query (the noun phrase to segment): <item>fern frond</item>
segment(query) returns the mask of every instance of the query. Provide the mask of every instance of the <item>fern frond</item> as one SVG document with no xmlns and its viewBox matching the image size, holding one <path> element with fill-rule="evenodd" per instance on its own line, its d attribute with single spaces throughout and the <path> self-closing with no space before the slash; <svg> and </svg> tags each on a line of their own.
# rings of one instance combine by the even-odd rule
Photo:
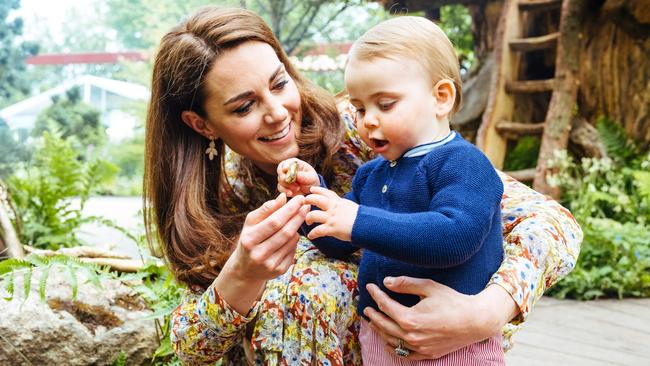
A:
<svg viewBox="0 0 650 366">
<path fill-rule="evenodd" d="M 76 271 L 73 265 L 69 263 L 67 266 L 69 274 L 70 283 L 72 288 L 72 298 L 74 301 L 77 297 L 78 291 L 78 280 L 77 276 Z"/>
<path fill-rule="evenodd" d="M 31 268 L 31 264 L 24 260 L 15 258 L 11 258 L 0 262 L 0 277 L 1 277 L 8 273 L 12 274 L 14 270 L 23 268 Z"/>
<path fill-rule="evenodd" d="M 9 301 L 13 300 L 14 288 L 15 285 L 14 280 L 14 273 L 12 270 L 5 278 L 5 289 L 7 292 L 9 296 L 4 298 L 4 300 Z"/>
<path fill-rule="evenodd" d="M 640 195 L 646 199 L 650 199 L 650 172 L 644 171 L 636 171 L 633 173 L 635 180 L 635 184 L 637 187 Z"/>
<path fill-rule="evenodd" d="M 600 117 L 595 124 L 607 152 L 610 157 L 618 161 L 626 162 L 631 160 L 638 155 L 638 147 L 628 136 L 623 127 L 615 122 L 605 117 Z"/>
<path fill-rule="evenodd" d="M 31 280 L 33 272 L 33 267 L 30 266 L 26 272 L 25 272 L 23 277 L 24 283 L 23 282 L 24 296 L 24 301 L 26 301 L 29 296 L 31 289 Z"/>
<path fill-rule="evenodd" d="M 45 292 L 47 281 L 49 274 L 50 266 L 46 266 L 44 267 L 43 267 L 41 272 L 41 276 L 39 280 L 39 296 L 40 300 L 44 302 L 45 300 Z"/>
</svg>

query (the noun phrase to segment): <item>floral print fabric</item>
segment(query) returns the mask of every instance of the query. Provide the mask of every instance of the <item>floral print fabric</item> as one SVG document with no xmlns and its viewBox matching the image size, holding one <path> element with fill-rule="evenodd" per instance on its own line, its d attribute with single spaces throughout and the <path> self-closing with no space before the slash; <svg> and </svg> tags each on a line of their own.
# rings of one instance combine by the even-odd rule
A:
<svg viewBox="0 0 650 366">
<path fill-rule="evenodd" d="M 239 314 L 228 305 L 211 286 L 207 290 L 197 289 L 188 292 L 185 298 L 172 315 L 172 344 L 181 361 L 190 364 L 211 364 L 221 359 L 224 365 L 361 365 L 358 332 L 359 323 L 356 312 L 356 263 L 339 261 L 325 257 L 305 238 L 300 239 L 294 263 L 287 273 L 268 282 L 260 300 L 253 305 L 248 314 Z M 503 287 L 512 297 L 520 309 L 520 315 L 503 329 L 504 348 L 510 348 L 512 335 L 526 319 L 530 311 L 543 292 L 574 267 L 582 238 L 582 232 L 570 212 L 557 203 L 500 172 L 505 187 L 501 206 L 504 237 L 504 262 L 489 282 Z M 222 211 L 236 213 L 256 208 L 276 193 L 261 179 L 256 179 L 245 166 L 248 162 L 231 151 L 227 151 L 225 171 L 228 182 L 220 193 Z M 349 190 L 353 173 L 359 165 L 373 157 L 371 150 L 363 144 L 355 130 L 353 114 L 346 108 L 342 113 L 347 132 L 346 140 L 335 159 L 333 182 L 327 182 L 339 195 Z"/>
</svg>

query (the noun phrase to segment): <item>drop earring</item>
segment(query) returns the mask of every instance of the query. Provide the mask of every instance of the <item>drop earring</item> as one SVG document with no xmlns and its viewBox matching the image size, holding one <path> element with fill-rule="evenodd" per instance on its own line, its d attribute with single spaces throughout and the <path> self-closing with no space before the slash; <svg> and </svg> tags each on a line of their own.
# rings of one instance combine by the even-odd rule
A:
<svg viewBox="0 0 650 366">
<path fill-rule="evenodd" d="M 211 160 L 212 161 L 214 157 L 218 155 L 218 152 L 215 145 L 215 140 L 214 138 L 210 136 L 210 142 L 208 147 L 205 152 L 206 156 L 207 154 L 210 161 Z"/>
</svg>

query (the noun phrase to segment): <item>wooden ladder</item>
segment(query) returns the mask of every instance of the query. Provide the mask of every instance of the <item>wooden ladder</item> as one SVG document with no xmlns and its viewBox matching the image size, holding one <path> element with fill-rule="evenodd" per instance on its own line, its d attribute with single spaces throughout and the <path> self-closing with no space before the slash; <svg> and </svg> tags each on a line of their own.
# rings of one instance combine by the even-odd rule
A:
<svg viewBox="0 0 650 366">
<path fill-rule="evenodd" d="M 576 11 L 583 6 L 582 0 L 505 0 L 497 29 L 494 48 L 496 64 L 490 87 L 488 102 L 477 135 L 477 145 L 488 157 L 497 169 L 503 169 L 509 140 L 515 140 L 525 135 L 541 135 L 541 144 L 536 168 L 507 172 L 506 173 L 521 181 L 528 182 L 533 181 L 533 187 L 540 192 L 557 197 L 560 192 L 546 183 L 548 160 L 553 157 L 553 151 L 567 147 L 572 117 L 578 88 L 577 77 L 578 65 L 579 25 L 574 22 Z M 552 50 L 556 49 L 554 78 L 550 79 L 536 80 L 518 80 L 523 53 L 534 51 Z M 516 96 L 534 98 L 545 92 L 551 94 L 544 122 L 522 121 L 513 120 Z M 553 33 L 534 37 L 524 37 L 525 22 L 544 12 L 558 9 L 560 8 L 558 31 Z"/>
</svg>

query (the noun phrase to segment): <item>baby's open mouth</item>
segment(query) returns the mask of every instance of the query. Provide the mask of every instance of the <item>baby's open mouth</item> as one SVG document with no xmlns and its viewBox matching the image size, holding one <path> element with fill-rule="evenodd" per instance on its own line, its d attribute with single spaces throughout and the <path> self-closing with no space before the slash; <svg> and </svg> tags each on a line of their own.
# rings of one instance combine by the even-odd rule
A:
<svg viewBox="0 0 650 366">
<path fill-rule="evenodd" d="M 388 144 L 388 141 L 386 140 L 376 139 L 372 138 L 371 140 L 373 144 L 376 148 L 380 148 L 383 147 Z"/>
</svg>

